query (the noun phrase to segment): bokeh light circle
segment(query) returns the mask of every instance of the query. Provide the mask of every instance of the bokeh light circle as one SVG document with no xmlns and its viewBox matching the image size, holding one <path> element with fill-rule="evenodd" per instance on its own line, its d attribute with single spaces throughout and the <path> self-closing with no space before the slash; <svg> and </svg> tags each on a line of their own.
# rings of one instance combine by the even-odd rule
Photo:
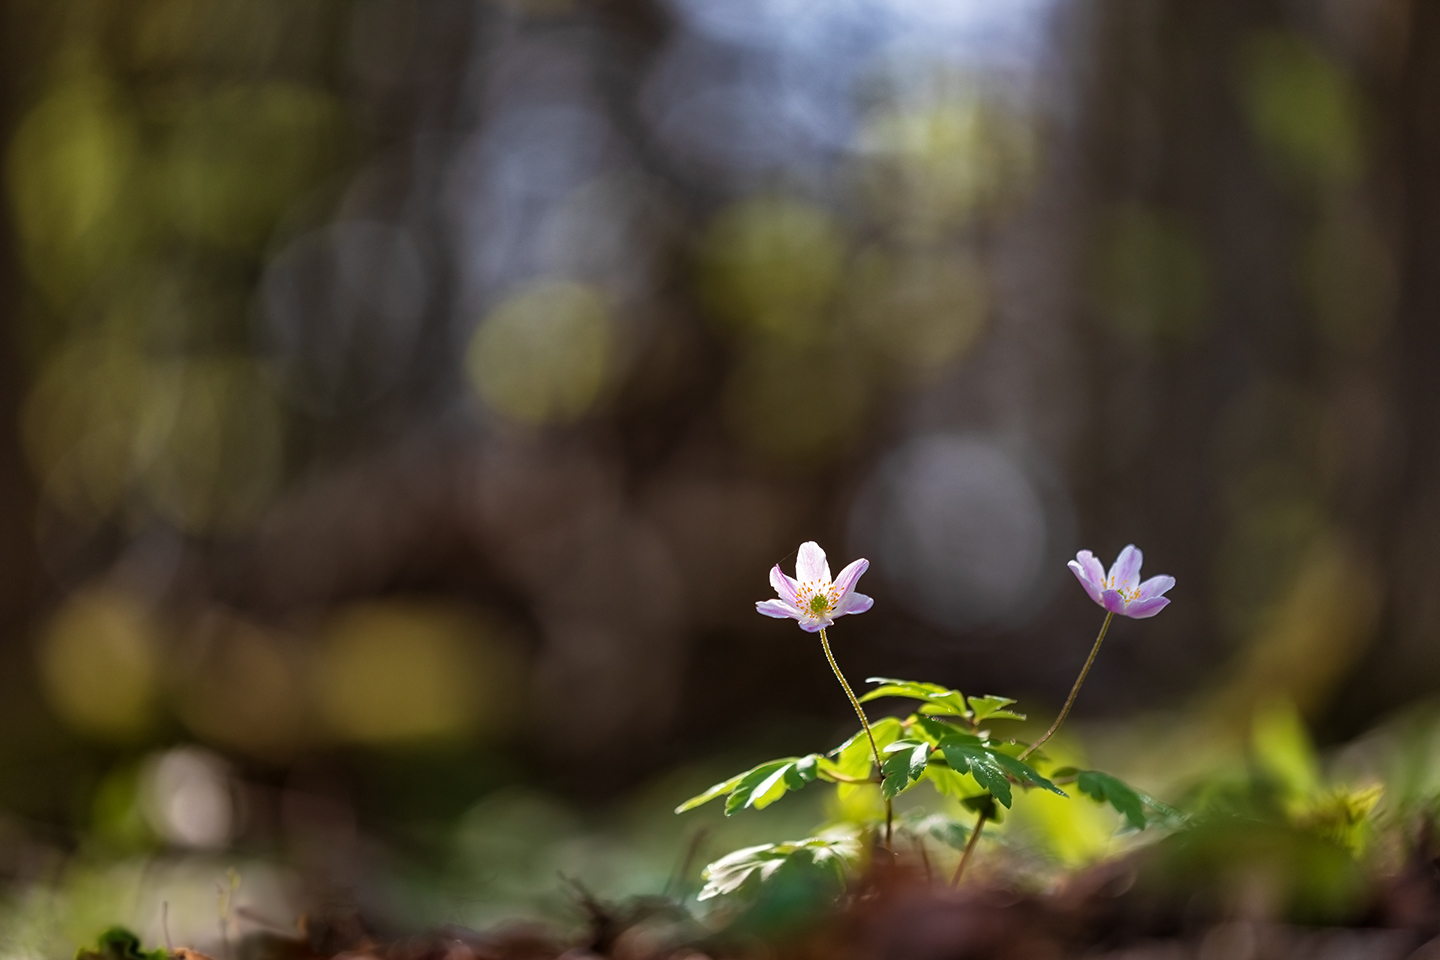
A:
<svg viewBox="0 0 1440 960">
<path fill-rule="evenodd" d="M 1039 611 L 1037 602 L 1048 545 L 1057 519 L 1040 485 L 1015 456 L 985 438 L 933 434 L 913 439 L 885 458 L 863 485 L 852 515 L 852 533 L 859 547 L 869 556 L 900 602 L 916 616 L 949 631 L 987 623 L 1016 623 Z"/>
</svg>

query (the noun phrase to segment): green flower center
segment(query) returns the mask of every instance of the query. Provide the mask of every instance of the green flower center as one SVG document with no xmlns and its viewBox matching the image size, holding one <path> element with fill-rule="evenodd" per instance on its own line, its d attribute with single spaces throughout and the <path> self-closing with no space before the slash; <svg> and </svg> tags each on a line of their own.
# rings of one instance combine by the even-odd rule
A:
<svg viewBox="0 0 1440 960">
<path fill-rule="evenodd" d="M 830 605 L 828 597 L 822 594 L 817 594 L 811 597 L 808 606 L 809 612 L 814 616 L 819 617 L 824 615 L 828 610 Z"/>
</svg>

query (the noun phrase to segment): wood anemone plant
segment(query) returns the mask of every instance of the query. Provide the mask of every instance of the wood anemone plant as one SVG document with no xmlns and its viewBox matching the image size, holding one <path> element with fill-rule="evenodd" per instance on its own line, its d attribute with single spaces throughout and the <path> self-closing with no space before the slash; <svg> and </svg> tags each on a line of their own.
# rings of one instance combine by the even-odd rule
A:
<svg viewBox="0 0 1440 960">
<path fill-rule="evenodd" d="M 1042 736 L 1031 743 L 992 734 L 991 724 L 1027 719 L 1009 708 L 1017 701 L 1001 696 L 969 696 L 941 684 L 881 677 L 868 678 L 876 687 L 857 697 L 835 659 L 826 631 L 840 617 L 869 611 L 874 600 L 854 590 L 870 563 L 862 558 L 849 563 L 833 580 L 824 551 L 812 540 L 799 548 L 794 579 L 775 566 L 769 576 L 778 598 L 757 603 L 757 611 L 769 617 L 795 619 L 802 630 L 819 635 L 824 655 L 860 720 L 860 730 L 831 751 L 769 760 L 716 784 L 677 807 L 679 814 L 724 796 L 726 816 L 748 809 L 761 809 L 818 781 L 832 784 L 845 795 L 878 789 L 881 801 L 873 817 L 859 815 L 808 838 L 743 848 L 708 865 L 700 900 L 738 891 L 750 881 L 764 882 L 787 864 L 804 864 L 841 880 L 877 846 L 893 856 L 896 830 L 895 799 L 924 782 L 974 818 L 965 823 L 945 815 L 926 817 L 924 829 L 956 850 L 951 884 L 960 884 L 987 822 L 996 821 L 1024 794 L 1036 789 L 1069 798 L 1063 787 L 1071 785 L 1091 799 L 1112 806 L 1131 829 L 1142 830 L 1155 821 L 1179 822 L 1178 812 L 1105 772 L 1054 766 L 1040 748 L 1059 730 L 1074 704 L 1115 615 L 1141 619 L 1156 616 L 1170 601 L 1163 596 L 1175 583 L 1169 575 L 1139 582 L 1142 553 L 1128 545 L 1107 573 L 1090 551 L 1081 551 L 1069 565 L 1091 598 L 1107 611 L 1102 627 L 1060 713 Z M 903 698 L 921 704 L 908 718 L 885 717 L 871 723 L 863 704 L 881 698 Z"/>
</svg>

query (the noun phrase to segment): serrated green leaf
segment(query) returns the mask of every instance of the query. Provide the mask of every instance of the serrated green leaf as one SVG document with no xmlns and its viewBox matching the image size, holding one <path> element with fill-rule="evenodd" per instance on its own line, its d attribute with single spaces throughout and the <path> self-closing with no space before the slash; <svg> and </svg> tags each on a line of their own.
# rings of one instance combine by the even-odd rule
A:
<svg viewBox="0 0 1440 960">
<path fill-rule="evenodd" d="M 957 771 L 968 773 L 984 788 L 990 792 L 1000 804 L 1008 808 L 1012 801 L 1011 786 L 1005 770 L 992 752 L 979 744 L 978 738 L 955 736 L 941 741 L 938 748 L 951 768 Z"/>
<path fill-rule="evenodd" d="M 1022 782 L 1037 786 L 1063 797 L 1069 796 L 1051 781 L 1039 773 L 1027 764 L 1000 751 L 991 749 L 990 753 L 995 759 L 1009 774 Z"/>
<path fill-rule="evenodd" d="M 882 685 L 858 698 L 862 702 L 889 696 L 920 700 L 937 712 L 964 717 L 970 715 L 962 693 L 933 683 L 873 677 L 866 681 Z"/>
<path fill-rule="evenodd" d="M 930 744 L 902 740 L 887 746 L 884 751 L 889 754 L 882 766 L 883 777 L 882 784 L 882 793 L 886 799 L 891 799 L 920 777 L 924 773 L 931 748 Z"/>
<path fill-rule="evenodd" d="M 819 764 L 822 758 L 819 754 L 812 753 L 796 761 L 787 768 L 785 775 L 787 790 L 798 790 L 816 779 L 819 773 Z"/>
<path fill-rule="evenodd" d="M 795 761 L 798 758 L 790 757 L 761 764 L 749 770 L 726 799 L 724 811 L 728 817 L 739 810 L 751 806 L 756 789 L 774 774 Z"/>
<path fill-rule="evenodd" d="M 1012 798 L 1010 778 L 1021 783 L 1040 787 L 1064 797 L 1066 793 L 1032 767 L 1012 756 L 1006 751 L 1018 747 L 1013 744 L 996 744 L 968 734 L 957 734 L 946 738 L 938 744 L 938 749 L 948 765 L 959 772 L 969 773 L 1004 806 L 1010 807 Z"/>
<path fill-rule="evenodd" d="M 946 765 L 931 762 L 927 765 L 925 776 L 940 794 L 959 800 L 964 800 L 982 791 L 973 778 L 961 771 L 957 771 Z"/>
<path fill-rule="evenodd" d="M 763 809 L 784 795 L 788 789 L 786 778 L 787 773 L 793 769 L 793 762 L 782 766 L 772 772 L 753 788 L 743 806 L 758 809 Z"/>
<path fill-rule="evenodd" d="M 998 740 L 989 737 L 984 731 L 980 731 L 980 735 L 986 747 L 994 752 L 1018 759 L 1019 755 L 1025 751 L 1026 746 L 1013 740 Z"/>
<path fill-rule="evenodd" d="M 803 840 L 749 847 L 734 851 L 707 866 L 703 875 L 706 883 L 696 899 L 702 900 L 739 891 L 753 876 L 763 883 L 789 863 L 800 862 L 827 870 L 838 880 L 843 880 L 845 865 L 855 860 L 860 852 L 860 844 L 852 837 L 811 837 Z"/>
<path fill-rule="evenodd" d="M 988 715 L 987 719 L 992 720 L 1007 720 L 1024 721 L 1028 719 L 1027 715 L 1020 713 L 1007 710 L 998 710 Z"/>
<path fill-rule="evenodd" d="M 902 791 L 908 784 L 908 758 L 902 755 L 896 755 L 887 758 L 882 765 L 882 775 L 881 790 L 885 799 L 892 799 Z"/>
<path fill-rule="evenodd" d="M 869 740 L 862 729 L 828 754 L 836 758 L 837 769 L 845 776 L 860 779 L 870 776 L 873 758 Z M 885 717 L 871 723 L 871 730 L 878 747 L 882 749 L 902 736 L 904 731 L 900 721 L 893 717 Z"/>
<path fill-rule="evenodd" d="M 879 677 L 866 678 L 866 683 L 877 683 L 882 685 L 859 696 L 861 703 L 889 696 L 901 697 L 926 701 L 938 694 L 954 692 L 937 684 L 925 682 Z"/>
<path fill-rule="evenodd" d="M 683 813 L 700 806 L 723 795 L 731 793 L 751 771 L 746 771 L 713 785 L 700 794 L 693 797 L 684 802 L 675 809 L 676 814 Z"/>
<path fill-rule="evenodd" d="M 835 766 L 838 772 L 845 776 L 858 779 L 868 776 L 873 763 L 873 759 L 869 741 L 863 731 L 857 732 L 829 754 L 835 758 Z"/>
<path fill-rule="evenodd" d="M 817 778 L 820 755 L 811 754 L 801 758 L 787 758 L 767 763 L 753 769 L 740 782 L 727 800 L 726 807 L 727 816 L 742 808 L 764 809 L 790 791 L 801 789 Z"/>
<path fill-rule="evenodd" d="M 973 712 L 975 722 L 979 723 L 994 715 L 1003 708 L 1017 701 L 1010 698 L 988 695 L 981 697 L 971 697 L 967 698 L 968 705 Z"/>
<path fill-rule="evenodd" d="M 1141 794 L 1117 778 L 1099 771 L 1087 770 L 1079 772 L 1076 781 L 1077 788 L 1098 802 L 1108 803 L 1127 820 L 1130 826 L 1137 830 L 1143 830 L 1147 824 L 1144 809 L 1145 802 Z"/>
<path fill-rule="evenodd" d="M 964 735 L 965 731 L 953 724 L 933 717 L 920 714 L 911 716 L 912 724 L 912 731 L 934 744 L 949 736 Z"/>
</svg>

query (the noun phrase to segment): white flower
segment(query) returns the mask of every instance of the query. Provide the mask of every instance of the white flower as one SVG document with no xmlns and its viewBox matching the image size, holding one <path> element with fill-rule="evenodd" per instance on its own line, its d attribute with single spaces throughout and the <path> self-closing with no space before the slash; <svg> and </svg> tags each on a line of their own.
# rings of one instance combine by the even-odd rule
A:
<svg viewBox="0 0 1440 960">
<path fill-rule="evenodd" d="M 866 612 L 873 604 L 873 598 L 854 592 L 854 585 L 868 568 L 868 559 L 858 559 L 847 565 L 832 582 L 825 552 L 814 541 L 808 541 L 799 548 L 796 566 L 798 580 L 785 575 L 778 564 L 771 570 L 770 581 L 780 598 L 756 603 L 757 611 L 769 617 L 796 619 L 802 629 L 812 633 L 829 626 L 840 616 Z"/>
<path fill-rule="evenodd" d="M 1138 619 L 1153 617 L 1171 602 L 1162 595 L 1175 585 L 1174 577 L 1166 575 L 1157 576 L 1143 582 L 1138 579 L 1143 559 L 1142 552 L 1132 544 L 1125 547 L 1107 574 L 1098 559 L 1089 550 L 1082 550 L 1068 565 L 1091 598 L 1111 613 Z"/>
</svg>

